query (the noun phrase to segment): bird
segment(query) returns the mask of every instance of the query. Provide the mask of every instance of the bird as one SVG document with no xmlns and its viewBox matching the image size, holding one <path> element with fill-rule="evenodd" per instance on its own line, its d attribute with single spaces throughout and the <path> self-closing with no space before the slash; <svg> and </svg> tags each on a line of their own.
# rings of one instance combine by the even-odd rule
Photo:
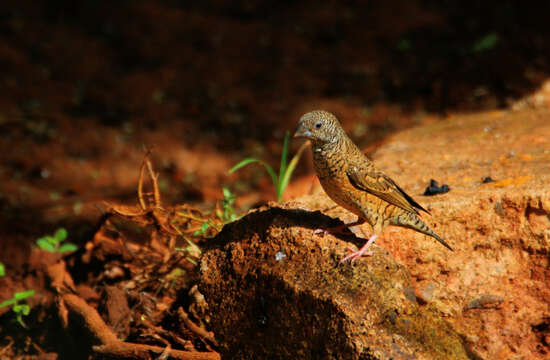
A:
<svg viewBox="0 0 550 360">
<path fill-rule="evenodd" d="M 383 230 L 390 225 L 408 228 L 432 237 L 448 249 L 454 251 L 445 241 L 425 224 L 420 217 L 420 211 L 430 214 L 400 187 L 396 182 L 376 167 L 362 152 L 347 135 L 336 116 L 329 112 L 322 110 L 316 110 L 304 114 L 299 120 L 297 128 L 294 134 L 294 138 L 304 138 L 310 140 L 313 154 L 313 164 L 322 187 L 328 196 L 337 204 L 359 217 L 357 221 L 332 228 L 316 229 L 315 234 L 337 233 L 351 226 L 359 225 L 366 222 L 372 226 L 373 234 L 358 251 L 348 248 L 351 253 L 342 259 L 341 263 L 348 261 L 353 262 L 363 256 L 372 256 L 372 252 L 368 250 Z"/>
</svg>

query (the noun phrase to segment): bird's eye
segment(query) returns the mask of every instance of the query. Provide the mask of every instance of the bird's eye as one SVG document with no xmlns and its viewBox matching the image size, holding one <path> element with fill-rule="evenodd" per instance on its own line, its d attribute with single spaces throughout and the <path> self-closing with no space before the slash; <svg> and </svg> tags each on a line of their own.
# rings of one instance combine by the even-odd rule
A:
<svg viewBox="0 0 550 360">
<path fill-rule="evenodd" d="M 322 124 L 322 123 L 323 122 L 320 121 L 316 122 L 314 126 L 318 129 L 321 128 Z"/>
</svg>

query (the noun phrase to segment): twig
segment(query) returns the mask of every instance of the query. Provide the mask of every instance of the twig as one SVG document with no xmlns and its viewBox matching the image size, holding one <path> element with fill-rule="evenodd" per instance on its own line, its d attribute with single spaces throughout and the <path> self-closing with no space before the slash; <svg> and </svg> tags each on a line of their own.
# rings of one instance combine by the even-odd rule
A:
<svg viewBox="0 0 550 360">
<path fill-rule="evenodd" d="M 8 338 L 10 339 L 8 344 L 0 350 L 0 356 L 9 350 L 10 350 L 14 343 L 14 340 L 12 338 Z"/>
<path fill-rule="evenodd" d="M 152 150 L 148 149 L 144 157 L 142 164 L 140 168 L 140 174 L 138 182 L 138 197 L 141 207 L 144 211 L 150 208 L 145 201 L 143 194 L 143 187 L 145 168 L 146 168 L 152 183 L 153 191 L 154 204 L 153 208 L 158 209 L 162 208 L 161 199 L 160 193 L 158 185 L 158 175 L 154 171 L 150 159 L 151 151 Z"/>
<path fill-rule="evenodd" d="M 193 346 L 192 342 L 189 340 L 182 339 L 182 338 L 176 335 L 172 332 L 166 330 L 159 326 L 154 325 L 151 321 L 147 320 L 143 320 L 142 323 L 148 328 L 152 331 L 158 333 L 160 337 L 161 336 L 165 338 L 168 338 L 179 345 L 187 349 L 188 349 Z"/>
<path fill-rule="evenodd" d="M 95 353 L 112 358 L 127 359 L 146 359 L 157 358 L 161 356 L 166 349 L 161 347 L 141 344 L 136 344 L 119 341 L 120 342 L 101 345 L 92 347 Z M 191 352 L 171 349 L 171 350 L 166 351 L 165 355 L 169 355 L 164 359 L 189 360 L 220 360 L 221 358 L 219 354 L 214 352 Z"/>
<path fill-rule="evenodd" d="M 99 343 L 104 344 L 119 342 L 119 341 L 115 333 L 108 327 L 95 309 L 89 305 L 81 298 L 74 294 L 69 293 L 61 295 L 61 298 L 67 307 L 68 311 L 78 315 L 83 321 L 85 326 L 90 333 Z"/>
<path fill-rule="evenodd" d="M 146 164 L 145 165 L 145 160 L 151 151 L 149 150 L 148 149 L 140 168 L 140 175 L 138 181 L 138 197 L 140 205 L 143 211 L 147 211 L 147 206 L 143 197 L 143 185 L 144 171 Z"/>
<path fill-rule="evenodd" d="M 150 177 L 153 184 L 153 189 L 155 204 L 155 208 L 162 208 L 160 193 L 158 185 L 158 177 L 159 175 L 154 172 L 151 162 L 149 158 L 150 152 L 146 156 L 145 160 L 149 174 Z"/>
<path fill-rule="evenodd" d="M 72 293 L 68 293 L 69 289 L 65 287 L 61 287 L 57 286 L 56 289 L 59 295 L 59 306 L 68 312 L 77 316 L 81 319 L 84 326 L 98 345 L 92 347 L 93 351 L 106 357 L 125 359 L 145 360 L 162 357 L 166 359 L 185 360 L 221 360 L 219 354 L 215 352 L 199 352 L 176 350 L 169 347 L 165 348 L 149 345 L 130 343 L 119 340 L 116 335 L 112 330 L 103 320 L 95 308 L 87 304 L 87 302 L 78 296 Z M 53 276 L 52 281 L 59 283 L 71 276 L 65 271 L 66 274 L 60 271 L 50 271 Z M 66 267 L 58 265 L 56 269 L 63 269 Z M 68 317 L 62 323 L 69 325 L 66 321 Z"/>
<path fill-rule="evenodd" d="M 200 337 L 205 339 L 209 341 L 213 344 L 217 346 L 217 342 L 214 337 L 214 334 L 197 325 L 193 322 L 189 318 L 188 314 L 184 311 L 182 307 L 178 307 L 178 313 L 179 317 L 183 320 L 188 329 L 195 333 L 196 334 Z"/>
</svg>

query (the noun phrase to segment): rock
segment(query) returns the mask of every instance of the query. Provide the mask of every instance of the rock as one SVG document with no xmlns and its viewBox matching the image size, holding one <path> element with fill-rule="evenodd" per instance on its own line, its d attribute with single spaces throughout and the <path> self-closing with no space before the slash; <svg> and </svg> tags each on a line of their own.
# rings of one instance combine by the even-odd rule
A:
<svg viewBox="0 0 550 360">
<path fill-rule="evenodd" d="M 427 284 L 424 284 L 415 288 L 414 294 L 416 298 L 419 303 L 424 304 L 426 304 L 432 301 L 436 284 L 433 282 L 427 282 Z"/>
<path fill-rule="evenodd" d="M 546 359 L 550 352 L 545 331 L 550 314 L 550 111 L 532 112 L 495 112 L 471 116 L 454 116 L 445 121 L 404 131 L 386 142 L 373 156 L 374 162 L 431 213 L 423 219 L 456 250 L 452 253 L 432 239 L 408 229 L 389 227 L 376 243 L 388 251 L 397 263 L 386 252 L 375 247 L 376 256 L 362 259 L 352 265 L 337 265 L 349 244 L 361 245 L 362 240 L 349 236 L 321 238 L 311 233 L 312 228 L 328 225 L 330 221 L 315 210 L 350 223 L 354 216 L 334 204 L 323 195 L 307 197 L 285 204 L 283 209 L 271 208 L 260 210 L 227 227 L 205 253 L 201 264 L 202 276 L 200 287 L 211 307 L 212 326 L 223 346 L 222 353 L 244 358 L 262 357 L 285 358 L 405 358 L 412 353 L 419 358 L 460 358 L 464 353 L 455 333 L 459 333 L 470 359 Z M 428 197 L 420 195 L 432 178 L 449 185 L 451 192 Z M 368 224 L 352 230 L 364 239 L 370 231 Z M 416 330 L 409 332 L 394 326 L 404 319 Z M 487 298 L 496 299 L 497 306 L 485 306 Z M 417 300 L 428 304 L 417 306 L 415 292 L 422 297 Z M 435 283 L 428 293 L 422 294 L 429 283 Z M 495 182 L 482 182 L 488 176 Z M 453 325 L 450 329 L 441 317 Z"/>
<path fill-rule="evenodd" d="M 306 210 L 310 208 L 326 209 L 335 207 L 326 196 L 315 195 L 288 203 L 283 207 L 268 207 L 252 212 L 237 222 L 227 225 L 205 250 L 200 264 L 201 274 L 199 289 L 208 301 L 212 327 L 220 344 L 221 357 L 236 359 L 467 359 L 461 338 L 441 317 L 434 308 L 423 307 L 408 298 L 407 293 L 411 288 L 410 277 L 406 269 L 395 262 L 387 252 L 375 246 L 375 256 L 350 264 L 339 264 L 339 260 L 346 254 L 346 248 L 353 243 L 360 245 L 364 240 L 351 235 L 335 237 L 329 234 L 322 236 L 313 234 L 314 229 L 320 226 L 334 225 L 335 221 L 317 211 Z"/>
<path fill-rule="evenodd" d="M 471 116 L 454 116 L 443 122 L 408 130 L 397 134 L 374 154 L 373 160 L 412 196 L 431 212 L 432 216 L 423 217 L 456 251 L 448 252 L 430 239 L 406 229 L 391 228 L 377 241 L 410 271 L 416 281 L 432 281 L 438 284 L 430 304 L 446 315 L 457 331 L 470 338 L 478 338 L 471 346 L 483 358 L 490 359 L 503 358 L 548 359 L 550 347 L 541 346 L 541 339 L 533 329 L 550 316 L 550 269 L 549 265 L 550 233 L 550 111 L 534 112 L 495 112 Z M 445 194 L 426 197 L 420 195 L 432 177 L 451 186 L 451 191 Z M 498 300 L 499 306 L 468 309 L 474 299 L 486 299 L 487 294 Z M 496 182 L 482 183 L 484 177 L 490 177 Z"/>
</svg>

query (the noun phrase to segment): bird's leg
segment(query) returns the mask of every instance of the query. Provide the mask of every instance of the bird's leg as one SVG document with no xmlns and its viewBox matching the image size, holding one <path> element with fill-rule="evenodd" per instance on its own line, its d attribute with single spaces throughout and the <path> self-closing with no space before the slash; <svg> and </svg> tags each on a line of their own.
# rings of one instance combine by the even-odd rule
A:
<svg viewBox="0 0 550 360">
<path fill-rule="evenodd" d="M 378 236 L 377 234 L 373 234 L 369 239 L 359 250 L 355 251 L 352 249 L 348 248 L 352 253 L 343 258 L 339 263 L 343 263 L 349 260 L 353 263 L 354 261 L 363 256 L 372 256 L 374 252 L 368 251 L 367 252 L 368 249 L 374 242 Z"/>
<path fill-rule="evenodd" d="M 324 235 L 327 233 L 343 233 L 343 230 L 352 226 L 361 225 L 367 220 L 360 218 L 357 221 L 347 224 L 340 225 L 335 227 L 327 228 L 320 228 L 315 230 L 313 234 L 319 234 Z"/>
</svg>

